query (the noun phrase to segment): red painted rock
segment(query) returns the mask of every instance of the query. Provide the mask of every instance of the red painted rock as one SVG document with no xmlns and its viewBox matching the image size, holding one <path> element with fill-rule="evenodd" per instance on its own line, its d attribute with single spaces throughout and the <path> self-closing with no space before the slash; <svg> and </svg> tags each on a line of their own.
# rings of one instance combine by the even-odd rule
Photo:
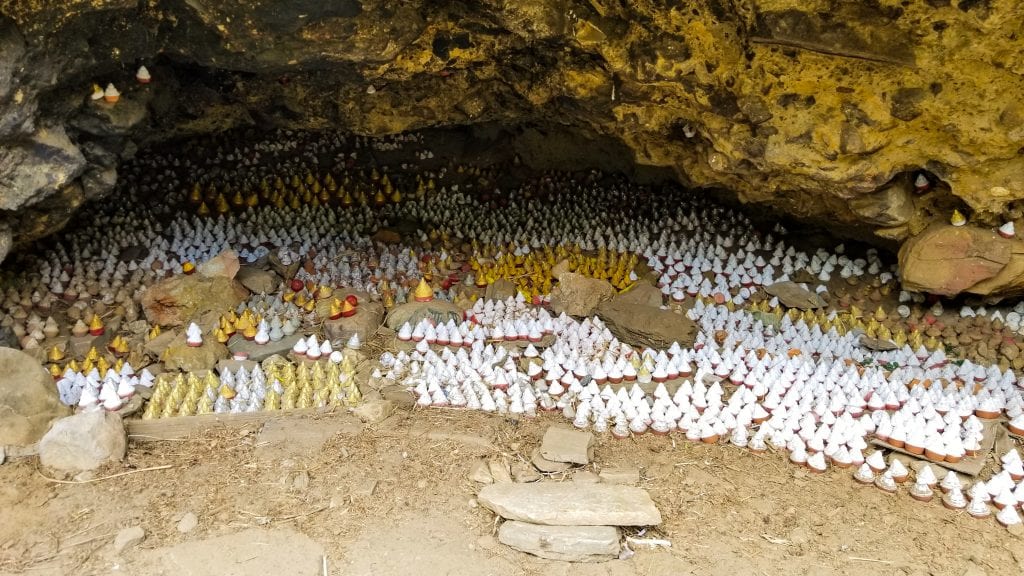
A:
<svg viewBox="0 0 1024 576">
<path fill-rule="evenodd" d="M 968 293 L 996 297 L 1004 297 L 1024 294 L 1024 241 L 1002 238 L 995 231 L 972 226 L 955 227 L 947 224 L 934 224 L 920 234 L 905 241 L 899 253 L 900 274 L 905 289 L 946 296 Z"/>
</svg>

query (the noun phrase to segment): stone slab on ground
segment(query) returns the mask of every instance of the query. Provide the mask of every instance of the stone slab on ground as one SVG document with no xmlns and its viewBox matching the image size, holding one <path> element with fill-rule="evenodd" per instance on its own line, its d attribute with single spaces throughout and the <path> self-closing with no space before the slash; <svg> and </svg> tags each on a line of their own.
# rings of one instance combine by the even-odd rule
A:
<svg viewBox="0 0 1024 576">
<path fill-rule="evenodd" d="M 609 467 L 601 470 L 599 476 L 603 482 L 611 484 L 636 485 L 640 480 L 640 472 L 638 468 L 634 467 Z"/>
<path fill-rule="evenodd" d="M 531 455 L 531 463 L 539 470 L 544 473 L 551 474 L 557 474 L 562 473 L 570 469 L 572 465 L 568 463 L 556 462 L 544 458 L 541 454 L 540 448 L 536 448 Z"/>
<path fill-rule="evenodd" d="M 546 431 L 540 447 L 540 455 L 549 461 L 587 465 L 593 457 L 593 435 L 589 432 L 578 431 L 564 426 L 551 426 Z"/>
<path fill-rule="evenodd" d="M 279 528 L 271 530 L 250 529 L 218 537 L 184 543 L 168 548 L 154 551 L 167 573 L 179 576 L 269 576 L 274 575 L 305 576 L 321 576 L 324 552 L 323 547 L 304 535 L 289 528 Z"/>
<path fill-rule="evenodd" d="M 257 344 L 253 341 L 249 341 L 237 334 L 230 339 L 227 346 L 229 350 L 232 354 L 241 352 L 248 354 L 248 360 L 260 362 L 276 354 L 286 357 L 290 354 L 292 348 L 299 339 L 303 337 L 302 334 L 297 333 L 290 336 L 286 336 L 277 342 L 271 341 L 263 345 Z"/>
<path fill-rule="evenodd" d="M 291 418 L 272 420 L 264 424 L 257 438 L 256 456 L 259 461 L 272 461 L 298 457 L 312 457 L 318 454 L 326 442 L 336 434 L 355 436 L 361 432 L 363 427 L 357 418 L 346 415 L 318 418 Z"/>
<path fill-rule="evenodd" d="M 479 451 L 487 452 L 496 451 L 497 447 L 487 438 L 492 434 L 490 430 L 483 430 L 475 434 L 446 430 L 439 428 L 433 428 L 429 424 L 417 422 L 409 430 L 409 436 L 424 438 L 437 442 L 450 441 L 468 448 L 473 448 Z"/>
<path fill-rule="evenodd" d="M 616 559 L 620 551 L 620 532 L 615 526 L 548 526 L 516 521 L 504 522 L 498 532 L 498 540 L 505 545 L 536 556 L 549 559 L 574 562 L 598 562 Z"/>
<path fill-rule="evenodd" d="M 784 281 L 775 283 L 765 287 L 765 291 L 769 294 L 778 298 L 781 303 L 787 307 L 806 310 L 824 307 L 826 304 L 822 298 L 817 294 L 794 282 L 788 281 Z"/>
<path fill-rule="evenodd" d="M 485 485 L 478 494 L 478 503 L 506 519 L 549 525 L 578 526 L 582 525 L 641 526 L 656 525 L 662 522 L 660 513 L 646 491 L 635 487 L 597 483 L 570 483 L 541 482 L 528 484 L 514 483 Z"/>
<path fill-rule="evenodd" d="M 81 413 L 58 420 L 39 442 L 39 456 L 42 465 L 54 469 L 73 472 L 96 469 L 105 462 L 124 458 L 127 446 L 127 438 L 121 416 L 101 410 Z"/>
<path fill-rule="evenodd" d="M 512 464 L 511 469 L 513 478 L 515 482 L 526 483 L 535 482 L 541 480 L 542 478 L 541 474 L 536 470 L 534 466 L 528 463 L 517 461 Z"/>
<path fill-rule="evenodd" d="M 244 368 L 247 372 L 251 372 L 258 364 L 258 362 L 251 360 L 241 360 L 226 359 L 224 360 L 220 360 L 216 365 L 215 369 L 218 375 L 223 375 L 226 371 L 230 371 L 233 375 L 237 372 L 239 368 Z"/>
</svg>

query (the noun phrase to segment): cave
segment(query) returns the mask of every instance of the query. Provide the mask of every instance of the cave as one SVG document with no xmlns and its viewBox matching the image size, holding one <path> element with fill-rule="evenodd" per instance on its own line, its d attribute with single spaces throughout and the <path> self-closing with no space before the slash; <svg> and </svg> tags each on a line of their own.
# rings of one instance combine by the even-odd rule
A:
<svg viewBox="0 0 1024 576">
<path fill-rule="evenodd" d="M 231 0 L 0 0 L 0 485 L 0 506 L 18 520 L 0 526 L 0 572 L 176 569 L 179 573 L 406 573 L 412 557 L 429 573 L 579 573 L 577 562 L 603 562 L 626 573 L 846 571 L 872 566 L 1018 572 L 1024 560 L 1013 548 L 1024 512 L 1024 243 L 1015 232 L 1024 216 L 1021 7 L 997 2 L 556 0 L 427 2 Z"/>
</svg>

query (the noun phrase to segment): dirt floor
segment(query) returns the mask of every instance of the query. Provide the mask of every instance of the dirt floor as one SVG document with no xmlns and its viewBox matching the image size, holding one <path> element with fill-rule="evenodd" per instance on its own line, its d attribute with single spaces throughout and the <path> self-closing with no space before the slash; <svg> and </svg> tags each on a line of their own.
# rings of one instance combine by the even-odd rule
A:
<svg viewBox="0 0 1024 576">
<path fill-rule="evenodd" d="M 565 423 L 555 415 L 516 421 L 482 413 L 432 410 L 399 413 L 377 425 L 364 427 L 347 414 L 293 417 L 272 423 L 262 435 L 258 425 L 210 430 L 178 441 L 132 440 L 126 463 L 101 469 L 89 483 L 59 483 L 42 475 L 34 458 L 17 458 L 0 467 L 0 574 L 189 574 L 174 558 L 184 556 L 208 566 L 227 566 L 193 573 L 294 574 L 264 561 L 254 567 L 245 546 L 271 545 L 293 550 L 318 564 L 326 554 L 330 574 L 588 575 L 675 574 L 713 575 L 1024 574 L 1024 533 L 944 509 L 937 499 L 928 505 L 916 502 L 905 493 L 891 497 L 872 487 L 859 487 L 846 471 L 834 470 L 819 476 L 789 464 L 777 453 L 756 454 L 730 446 L 693 444 L 680 437 L 645 436 L 620 442 L 606 434 L 598 440 L 593 468 L 620 465 L 636 466 L 666 522 L 644 536 L 671 540 L 671 549 L 637 550 L 633 558 L 598 564 L 573 564 L 543 560 L 507 548 L 497 543 L 495 517 L 475 503 L 476 486 L 466 475 L 476 457 L 528 458 L 548 425 Z M 146 531 L 146 540 L 120 554 L 115 554 L 113 540 L 119 529 L 139 525 Z M 180 518 L 189 511 L 198 517 L 198 526 L 184 534 L 177 529 Z M 205 543 L 209 561 L 188 544 L 226 535 L 225 539 Z M 107 480 L 104 476 L 167 465 L 166 469 L 135 472 Z"/>
</svg>

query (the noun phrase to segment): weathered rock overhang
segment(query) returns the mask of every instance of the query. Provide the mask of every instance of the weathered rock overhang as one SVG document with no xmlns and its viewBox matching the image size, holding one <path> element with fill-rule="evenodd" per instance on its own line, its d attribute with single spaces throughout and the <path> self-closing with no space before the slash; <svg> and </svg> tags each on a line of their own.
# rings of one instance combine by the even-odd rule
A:
<svg viewBox="0 0 1024 576">
<path fill-rule="evenodd" d="M 0 221 L 0 248 L 57 230 L 80 203 L 109 194 L 116 182 L 118 165 L 146 143 L 239 127 L 346 128 L 365 135 L 462 125 L 528 126 L 626 150 L 634 164 L 667 167 L 686 185 L 731 190 L 741 201 L 761 204 L 810 223 L 826 223 L 838 233 L 896 246 L 959 208 L 978 226 L 990 227 L 1024 216 L 1024 110 L 1018 96 L 1024 92 L 1023 7 L 1010 1 L 842 2 L 835 0 L 701 0 L 679 4 L 642 0 L 427 2 L 276 0 L 82 0 L 66 2 L 0 1 Z M 113 107 L 90 101 L 91 86 L 111 82 L 124 92 Z M 142 87 L 132 78 L 140 63 L 152 70 L 153 83 Z M 922 174 L 928 186 L 913 185 Z"/>
</svg>

